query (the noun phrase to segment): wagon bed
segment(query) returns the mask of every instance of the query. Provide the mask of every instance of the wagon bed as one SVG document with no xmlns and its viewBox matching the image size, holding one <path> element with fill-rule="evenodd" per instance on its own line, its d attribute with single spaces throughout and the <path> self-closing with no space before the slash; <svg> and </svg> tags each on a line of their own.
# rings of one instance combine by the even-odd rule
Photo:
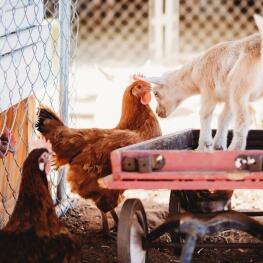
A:
<svg viewBox="0 0 263 263">
<path fill-rule="evenodd" d="M 149 232 L 146 213 L 140 199 L 130 199 L 126 200 L 121 210 L 119 221 L 117 237 L 118 263 L 147 262 L 147 252 L 149 248 L 163 246 L 157 239 L 165 233 L 169 233 L 172 241 L 164 246 L 174 249 L 175 253 L 180 253 L 180 263 L 190 263 L 195 249 L 200 247 L 235 248 L 263 248 L 263 225 L 251 217 L 262 216 L 263 212 L 257 211 L 240 212 L 231 210 L 231 198 L 233 189 L 263 189 L 263 130 L 251 130 L 248 135 L 247 142 L 247 149 L 243 151 L 215 151 L 205 152 L 195 151 L 198 145 L 199 130 L 186 130 L 116 150 L 111 154 L 112 168 L 112 174 L 100 180 L 101 185 L 110 189 L 170 189 L 169 215 L 163 223 Z M 251 243 L 204 244 L 199 242 L 199 238 L 208 235 L 213 235 L 230 229 L 243 231 L 257 238 L 261 242 Z M 233 133 L 228 132 L 228 145 L 230 144 Z"/>
<path fill-rule="evenodd" d="M 263 174 L 262 167 L 263 145 L 263 130 L 253 130 L 249 131 L 247 142 L 247 149 L 243 151 L 217 151 L 205 152 L 195 151 L 198 144 L 199 130 L 189 130 L 159 137 L 145 142 L 122 148 L 111 153 L 112 169 L 112 174 L 103 180 L 103 184 L 110 189 L 157 189 L 192 190 L 212 189 L 216 190 L 243 189 L 263 189 Z M 256 164 L 239 168 L 236 167 L 236 159 L 241 156 L 243 158 L 248 157 L 255 158 Z M 152 162 L 158 162 L 158 158 L 161 163 L 159 168 L 152 167 Z M 232 138 L 232 132 L 228 133 L 228 145 Z"/>
</svg>

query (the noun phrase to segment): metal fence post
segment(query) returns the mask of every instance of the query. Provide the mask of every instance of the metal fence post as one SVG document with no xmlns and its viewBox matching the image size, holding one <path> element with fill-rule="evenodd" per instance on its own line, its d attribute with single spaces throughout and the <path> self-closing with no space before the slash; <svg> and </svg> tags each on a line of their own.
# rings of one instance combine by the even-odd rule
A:
<svg viewBox="0 0 263 263">
<path fill-rule="evenodd" d="M 64 123 L 68 125 L 68 108 L 69 100 L 68 102 L 69 86 L 69 77 L 70 55 L 70 50 L 71 16 L 71 0 L 59 0 L 59 12 L 60 34 L 60 53 L 59 51 L 60 59 L 60 94 L 59 98 L 60 102 L 60 115 Z M 58 204 L 61 204 L 58 212 L 64 213 L 68 209 L 68 205 L 64 206 L 62 201 L 66 198 L 67 194 L 66 193 L 66 179 L 65 177 L 66 169 L 63 169 L 60 174 L 59 178 L 60 178 L 57 189 L 57 200 Z"/>
</svg>

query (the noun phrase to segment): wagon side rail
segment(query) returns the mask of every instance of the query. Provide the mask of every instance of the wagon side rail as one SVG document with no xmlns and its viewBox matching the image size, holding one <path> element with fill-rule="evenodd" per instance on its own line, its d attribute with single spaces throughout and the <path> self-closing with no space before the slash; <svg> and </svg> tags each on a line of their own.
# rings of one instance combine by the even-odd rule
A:
<svg viewBox="0 0 263 263">
<path fill-rule="evenodd" d="M 263 156 L 263 150 L 233 151 L 224 151 L 205 153 L 206 152 L 184 151 L 166 151 L 158 150 L 148 151 L 116 151 L 112 153 L 113 172 L 111 176 L 104 179 L 106 188 L 117 189 L 164 189 L 187 190 L 198 190 L 211 189 L 218 190 L 241 189 L 263 189 L 263 174 L 262 170 L 259 171 L 241 170 L 236 167 L 236 159 L 242 156 Z M 144 172 L 134 171 L 125 171 L 122 166 L 124 158 L 131 158 L 143 159 L 160 155 L 164 158 L 165 164 L 161 170 L 157 171 Z"/>
</svg>

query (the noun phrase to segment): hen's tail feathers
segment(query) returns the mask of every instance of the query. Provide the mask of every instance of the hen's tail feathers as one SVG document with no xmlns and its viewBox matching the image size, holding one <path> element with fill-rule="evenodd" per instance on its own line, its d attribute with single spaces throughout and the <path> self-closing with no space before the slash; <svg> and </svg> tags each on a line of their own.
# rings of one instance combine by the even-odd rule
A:
<svg viewBox="0 0 263 263">
<path fill-rule="evenodd" d="M 39 109 L 38 114 L 38 118 L 36 123 L 35 126 L 40 133 L 43 133 L 45 130 L 45 126 L 44 121 L 47 120 L 53 120 L 57 122 L 57 125 L 55 126 L 64 126 L 64 124 L 58 116 L 50 109 L 46 107 L 41 106 Z"/>
<path fill-rule="evenodd" d="M 254 16 L 255 22 L 258 28 L 260 34 L 261 40 L 261 53 L 263 56 L 263 17 L 257 14 L 254 14 Z"/>
</svg>

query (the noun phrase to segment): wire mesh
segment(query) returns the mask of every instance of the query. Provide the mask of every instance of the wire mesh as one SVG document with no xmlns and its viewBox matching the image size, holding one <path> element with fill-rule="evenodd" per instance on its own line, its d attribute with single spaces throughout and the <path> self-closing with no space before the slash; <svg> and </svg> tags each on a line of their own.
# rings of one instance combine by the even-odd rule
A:
<svg viewBox="0 0 263 263">
<path fill-rule="evenodd" d="M 15 140 L 15 150 L 13 154 L 7 152 L 0 160 L 0 227 L 4 226 L 12 213 L 19 190 L 23 162 L 37 137 L 34 127 L 38 104 L 45 104 L 61 114 L 63 119 L 67 120 L 69 104 L 67 100 L 71 93 L 72 79 L 71 65 L 76 51 L 76 44 L 77 26 L 73 29 L 72 24 L 78 24 L 78 16 L 76 10 L 76 2 L 61 0 L 0 0 L 0 133 L 1 137 L 8 129 Z M 56 200 L 56 187 L 58 183 L 58 173 L 52 172 L 50 182 L 54 198 Z M 62 97 L 66 102 L 59 103 Z"/>
<path fill-rule="evenodd" d="M 125 0 L 78 0 L 78 7 L 80 19 L 80 30 L 79 35 L 80 41 L 79 52 L 84 55 L 83 59 L 89 63 L 109 63 L 113 64 L 136 63 L 143 61 L 148 58 L 148 13 L 149 5 L 148 0 L 133 0 L 129 1 Z"/>
<path fill-rule="evenodd" d="M 172 63 L 178 62 L 178 56 L 190 55 L 203 50 L 221 41 L 236 39 L 247 35 L 256 32 L 256 29 L 253 18 L 253 14 L 262 12 L 263 0 L 250 0 L 246 1 L 238 0 L 229 1 L 223 0 L 216 1 L 208 0 L 136 0 L 129 1 L 125 0 L 79 0 L 78 7 L 80 18 L 80 47 L 79 51 L 85 63 L 95 63 L 115 65 L 123 65 L 140 64 L 149 59 L 157 58 L 156 62 L 159 63 L 166 59 L 173 57 Z M 156 42 L 160 42 L 158 48 L 153 48 Z M 156 34 L 156 38 L 152 36 Z"/>
<path fill-rule="evenodd" d="M 180 0 L 180 53 L 194 53 L 205 49 L 221 41 L 238 39 L 258 31 L 254 22 L 253 14 L 262 12 L 263 0 L 247 0 L 249 1 L 237 0 L 230 1 L 222 0 L 218 1 L 206 0 L 192 0 L 194 1 Z"/>
</svg>

